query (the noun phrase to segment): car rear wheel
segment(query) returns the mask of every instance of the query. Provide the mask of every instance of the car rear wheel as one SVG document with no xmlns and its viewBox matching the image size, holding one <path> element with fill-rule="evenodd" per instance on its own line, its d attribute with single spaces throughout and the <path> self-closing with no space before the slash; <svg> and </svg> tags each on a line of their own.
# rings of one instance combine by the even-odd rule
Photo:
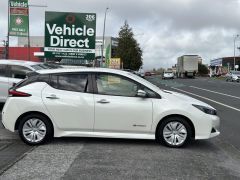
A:
<svg viewBox="0 0 240 180">
<path fill-rule="evenodd" d="M 183 118 L 179 117 L 172 117 L 168 118 L 163 121 L 158 129 L 156 136 L 156 140 L 157 138 L 160 142 L 169 147 L 176 148 L 181 147 L 185 145 L 189 142 L 192 135 L 192 131 L 190 126 L 187 121 Z"/>
<path fill-rule="evenodd" d="M 24 117 L 22 119 L 19 124 L 19 129 L 18 127 L 19 134 L 21 138 L 26 144 L 33 145 L 37 145 L 42 144 L 50 140 L 53 136 L 53 129 L 51 124 L 47 118 L 39 114 L 32 114 Z"/>
</svg>

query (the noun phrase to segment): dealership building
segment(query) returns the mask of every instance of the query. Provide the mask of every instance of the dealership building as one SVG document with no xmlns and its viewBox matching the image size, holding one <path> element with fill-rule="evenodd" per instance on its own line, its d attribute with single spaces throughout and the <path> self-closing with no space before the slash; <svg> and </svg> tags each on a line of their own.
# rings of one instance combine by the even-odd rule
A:
<svg viewBox="0 0 240 180">
<path fill-rule="evenodd" d="M 210 61 L 210 74 L 215 74 L 219 75 L 221 74 L 225 74 L 230 71 L 233 70 L 234 70 L 234 57 L 224 57 L 220 58 L 214 59 Z M 240 71 L 240 57 L 238 56 L 236 56 L 235 59 L 235 65 L 238 65 L 238 69 L 237 67 L 236 70 Z"/>
<path fill-rule="evenodd" d="M 31 61 L 42 62 L 45 60 L 44 57 L 44 36 L 31 36 L 30 39 L 30 57 Z M 15 47 L 9 47 L 9 59 L 24 60 L 28 60 L 28 38 L 24 37 L 18 37 L 17 46 Z M 64 59 L 64 62 L 69 64 L 72 65 L 79 65 L 93 63 L 93 61 L 97 64 L 99 65 L 102 59 L 102 51 L 103 39 L 100 35 L 96 37 L 95 46 L 95 58 L 92 62 L 86 61 L 81 61 L 77 59 Z M 103 58 L 104 62 L 105 62 L 105 58 L 108 59 L 115 57 L 116 53 L 116 49 L 118 45 L 118 39 L 113 37 L 107 36 L 104 39 Z M 5 47 L 0 47 L 0 58 L 3 59 L 5 58 Z M 52 58 L 54 59 L 46 59 L 46 61 L 60 61 L 63 59 Z"/>
</svg>

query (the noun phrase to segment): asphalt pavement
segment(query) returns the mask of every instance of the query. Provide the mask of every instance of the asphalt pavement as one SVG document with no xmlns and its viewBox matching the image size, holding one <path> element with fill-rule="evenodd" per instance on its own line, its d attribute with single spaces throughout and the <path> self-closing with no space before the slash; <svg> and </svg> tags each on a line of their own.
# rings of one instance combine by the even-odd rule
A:
<svg viewBox="0 0 240 180">
<path fill-rule="evenodd" d="M 221 80 L 205 78 L 189 79 L 161 80 L 160 76 L 152 76 L 147 79 L 161 88 L 169 90 L 176 91 L 186 94 L 203 101 L 211 105 L 218 110 L 218 114 L 221 119 L 221 135 L 213 139 L 194 141 L 186 147 L 181 149 L 172 149 L 158 144 L 154 141 L 148 140 L 103 139 L 91 138 L 56 138 L 49 144 L 33 147 L 26 146 L 21 142 L 16 134 L 10 133 L 0 127 L 0 162 L 6 163 L 0 166 L 4 168 L 0 173 L 0 180 L 29 179 L 113 179 L 170 179 L 174 180 L 178 179 L 183 180 L 187 179 L 191 180 L 220 179 L 240 179 L 240 144 L 239 140 L 240 118 L 240 100 L 239 102 L 240 83 L 228 83 Z"/>
</svg>

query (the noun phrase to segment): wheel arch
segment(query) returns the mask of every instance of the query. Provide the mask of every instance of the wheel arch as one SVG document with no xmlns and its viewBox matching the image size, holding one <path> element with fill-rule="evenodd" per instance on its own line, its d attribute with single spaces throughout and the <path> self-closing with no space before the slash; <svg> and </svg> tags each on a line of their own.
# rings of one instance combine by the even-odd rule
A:
<svg viewBox="0 0 240 180">
<path fill-rule="evenodd" d="M 157 135 L 158 129 L 164 121 L 164 120 L 169 118 L 172 117 L 180 117 L 186 120 L 186 121 L 190 126 L 192 131 L 192 135 L 191 138 L 195 139 L 195 129 L 194 125 L 191 120 L 187 117 L 183 115 L 179 114 L 170 114 L 172 115 L 168 115 L 164 117 L 159 121 L 155 130 L 155 136 Z"/>
<path fill-rule="evenodd" d="M 19 116 L 15 124 L 14 129 L 17 130 L 18 130 L 19 124 L 22 118 L 28 115 L 34 114 L 38 114 L 44 116 L 47 120 L 48 118 L 48 120 L 51 124 L 53 133 L 54 135 L 54 127 L 52 122 L 50 118 L 45 114 L 41 112 L 37 111 L 28 111 L 30 112 L 26 112 Z"/>
</svg>

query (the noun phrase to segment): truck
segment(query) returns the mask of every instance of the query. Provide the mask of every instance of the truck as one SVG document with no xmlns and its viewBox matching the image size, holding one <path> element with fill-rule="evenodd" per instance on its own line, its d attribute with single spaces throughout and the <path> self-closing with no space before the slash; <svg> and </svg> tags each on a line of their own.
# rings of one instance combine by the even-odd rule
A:
<svg viewBox="0 0 240 180">
<path fill-rule="evenodd" d="M 184 55 L 180 57 L 178 57 L 177 62 L 177 69 L 176 71 L 177 77 L 182 78 L 186 78 L 184 77 L 190 78 L 194 78 L 196 74 L 198 71 L 198 64 L 201 59 L 201 57 L 197 55 Z"/>
</svg>

